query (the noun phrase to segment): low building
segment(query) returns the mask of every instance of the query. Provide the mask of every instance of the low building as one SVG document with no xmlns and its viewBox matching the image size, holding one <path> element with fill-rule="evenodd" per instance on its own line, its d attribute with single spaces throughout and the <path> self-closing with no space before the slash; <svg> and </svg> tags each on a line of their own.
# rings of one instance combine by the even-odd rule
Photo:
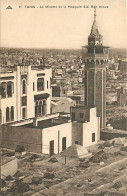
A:
<svg viewBox="0 0 127 196">
<path fill-rule="evenodd" d="M 76 101 L 76 105 L 80 104 L 82 99 L 85 97 L 82 95 L 76 95 L 72 94 L 74 95 L 68 95 L 68 97 L 75 101 Z"/>
<path fill-rule="evenodd" d="M 64 84 L 65 85 L 61 85 L 53 84 L 52 87 L 52 97 L 66 97 L 67 95 L 68 87 Z"/>
<path fill-rule="evenodd" d="M 72 98 L 62 97 L 54 97 L 53 99 L 52 97 L 51 105 L 51 109 L 52 113 L 70 113 L 70 107 L 71 107 L 76 105 L 76 101 L 71 99 Z"/>
<path fill-rule="evenodd" d="M 60 97 L 60 95 L 61 91 L 60 86 L 56 85 L 58 84 L 53 84 L 52 87 L 52 97 Z"/>
<path fill-rule="evenodd" d="M 122 88 L 118 90 L 117 93 L 117 104 L 120 106 L 126 105 L 127 103 L 127 89 L 120 87 Z"/>
<path fill-rule="evenodd" d="M 107 87 L 106 90 L 106 103 L 109 104 L 116 103 L 117 101 L 117 90 L 114 88 Z"/>
<path fill-rule="evenodd" d="M 66 117 L 62 118 L 57 114 L 53 115 L 48 115 L 44 117 L 39 117 L 34 119 L 23 121 L 7 124 L 9 125 L 2 125 L 2 146 L 3 148 L 7 148 L 15 150 L 16 146 L 19 145 L 23 145 L 26 151 L 48 154 L 50 154 L 50 155 L 59 153 L 64 150 L 68 147 L 71 146 L 72 138 L 71 126 L 72 122 L 68 122 L 68 118 Z"/>
<path fill-rule="evenodd" d="M 86 147 L 90 146 L 97 143 L 100 138 L 100 117 L 97 117 L 97 112 L 95 107 L 91 108 L 84 106 L 78 106 L 74 107 L 71 107 L 71 112 L 72 130 L 72 145 L 74 144 L 78 144 L 83 146 Z"/>
<path fill-rule="evenodd" d="M 6 125 L 2 125 L 2 147 L 5 148 L 15 149 L 17 145 L 23 145 L 26 151 L 37 152 L 39 153 L 50 154 L 50 155 L 59 153 L 64 150 L 68 147 L 74 144 L 78 144 L 85 147 L 98 143 L 97 142 L 100 138 L 100 118 L 96 116 L 96 108 L 88 108 L 82 106 L 78 107 L 71 107 L 71 122 L 68 115 L 64 115 L 54 114 L 36 118 L 32 119 L 23 120 L 18 122 L 12 123 Z"/>
<path fill-rule="evenodd" d="M 127 72 L 127 60 L 119 60 L 119 64 L 118 68 L 120 71 L 124 73 Z"/>
</svg>

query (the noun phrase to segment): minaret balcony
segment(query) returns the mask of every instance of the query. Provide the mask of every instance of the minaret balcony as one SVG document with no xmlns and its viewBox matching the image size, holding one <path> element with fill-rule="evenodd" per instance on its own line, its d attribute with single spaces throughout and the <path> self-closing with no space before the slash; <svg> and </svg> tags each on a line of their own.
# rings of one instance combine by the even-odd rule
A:
<svg viewBox="0 0 127 196">
<path fill-rule="evenodd" d="M 86 59 L 92 60 L 93 58 L 94 60 L 101 59 L 108 59 L 108 54 L 100 53 L 87 53 L 86 55 Z"/>
<path fill-rule="evenodd" d="M 93 59 L 95 60 L 91 59 L 85 59 L 85 64 L 86 68 L 106 68 L 107 62 L 108 64 L 108 59 L 104 59 L 100 58 L 102 59 Z"/>
</svg>

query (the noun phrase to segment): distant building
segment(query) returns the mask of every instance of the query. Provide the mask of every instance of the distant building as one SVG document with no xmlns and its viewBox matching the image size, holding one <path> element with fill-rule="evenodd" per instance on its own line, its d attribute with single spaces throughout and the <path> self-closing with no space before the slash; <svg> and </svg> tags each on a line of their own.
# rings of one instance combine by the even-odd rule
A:
<svg viewBox="0 0 127 196">
<path fill-rule="evenodd" d="M 20 64 L 12 69 L 12 71 L 7 72 L 1 72 L 0 79 L 1 86 L 0 88 L 1 106 L 0 115 L 0 119 L 2 124 L 7 123 L 12 121 L 16 121 L 24 119 L 32 118 L 37 116 L 41 116 L 46 114 L 50 114 L 51 95 L 50 80 L 52 76 L 52 74 L 51 69 L 45 68 L 40 65 L 41 66 L 25 66 L 23 60 L 22 59 L 22 64 Z"/>
<path fill-rule="evenodd" d="M 68 97 L 75 101 L 76 101 L 76 105 L 79 105 L 80 104 L 82 99 L 83 99 L 83 95 L 68 95 Z"/>
<path fill-rule="evenodd" d="M 118 69 L 124 73 L 127 72 L 127 60 L 119 60 L 119 64 Z"/>
<path fill-rule="evenodd" d="M 61 91 L 60 86 L 56 85 L 58 84 L 53 84 L 52 87 L 52 96 L 55 97 L 60 97 L 60 95 Z"/>
<path fill-rule="evenodd" d="M 83 146 L 85 147 L 90 146 L 97 143 L 100 139 L 100 118 L 98 117 L 97 116 L 96 108 L 95 107 L 91 108 L 84 106 L 77 106 L 75 107 L 71 107 L 71 112 L 72 130 L 72 145 L 74 144 L 78 144 Z"/>
<path fill-rule="evenodd" d="M 71 106 L 75 106 L 76 105 L 76 101 L 71 99 L 72 98 L 62 97 L 57 98 L 59 97 L 54 98 L 56 97 L 52 98 L 51 105 L 51 112 L 54 113 L 70 113 L 70 108 Z"/>
<path fill-rule="evenodd" d="M 85 105 L 91 107 L 97 107 L 97 116 L 101 117 L 100 118 L 100 124 L 101 128 L 105 127 L 106 123 L 106 68 L 108 61 L 108 48 L 110 47 L 104 46 L 103 47 L 102 35 L 99 33 L 96 21 L 96 8 L 94 14 L 94 19 L 90 35 L 88 37 L 88 44 L 87 46 L 83 46 L 83 48 L 87 49 L 87 52 L 85 58 L 83 55 L 84 60 L 82 61 L 85 62 Z"/>
<path fill-rule="evenodd" d="M 127 103 L 127 89 L 124 89 L 122 86 L 121 89 L 120 88 L 117 92 L 117 104 L 120 106 L 126 105 Z"/>
<path fill-rule="evenodd" d="M 110 71 L 111 70 L 117 71 L 118 69 L 119 63 L 112 63 L 109 67 Z"/>
<path fill-rule="evenodd" d="M 62 85 L 53 84 L 52 87 L 52 97 L 66 97 L 67 95 L 68 87 L 65 85 L 66 86 Z"/>
<path fill-rule="evenodd" d="M 116 103 L 117 101 L 117 90 L 114 88 L 109 88 L 111 87 L 108 88 L 107 86 L 106 91 L 106 103 L 109 104 Z"/>
</svg>

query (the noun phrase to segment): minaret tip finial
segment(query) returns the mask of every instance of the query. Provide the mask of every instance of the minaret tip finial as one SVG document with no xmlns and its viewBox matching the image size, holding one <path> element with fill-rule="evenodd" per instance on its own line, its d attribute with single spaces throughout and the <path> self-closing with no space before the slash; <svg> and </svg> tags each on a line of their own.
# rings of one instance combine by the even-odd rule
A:
<svg viewBox="0 0 127 196">
<path fill-rule="evenodd" d="M 96 19 L 96 7 L 94 7 L 94 22 Z"/>
</svg>

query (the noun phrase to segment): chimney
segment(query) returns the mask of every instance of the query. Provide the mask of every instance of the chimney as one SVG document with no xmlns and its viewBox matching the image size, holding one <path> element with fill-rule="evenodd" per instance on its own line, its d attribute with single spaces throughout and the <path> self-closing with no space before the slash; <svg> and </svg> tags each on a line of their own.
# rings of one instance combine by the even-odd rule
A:
<svg viewBox="0 0 127 196">
<path fill-rule="evenodd" d="M 34 118 L 33 121 L 33 126 L 36 127 L 38 126 L 38 123 L 37 118 Z"/>
<path fill-rule="evenodd" d="M 43 69 L 45 66 L 45 61 L 44 56 L 43 54 L 42 60 L 40 61 L 40 65 Z"/>
</svg>

